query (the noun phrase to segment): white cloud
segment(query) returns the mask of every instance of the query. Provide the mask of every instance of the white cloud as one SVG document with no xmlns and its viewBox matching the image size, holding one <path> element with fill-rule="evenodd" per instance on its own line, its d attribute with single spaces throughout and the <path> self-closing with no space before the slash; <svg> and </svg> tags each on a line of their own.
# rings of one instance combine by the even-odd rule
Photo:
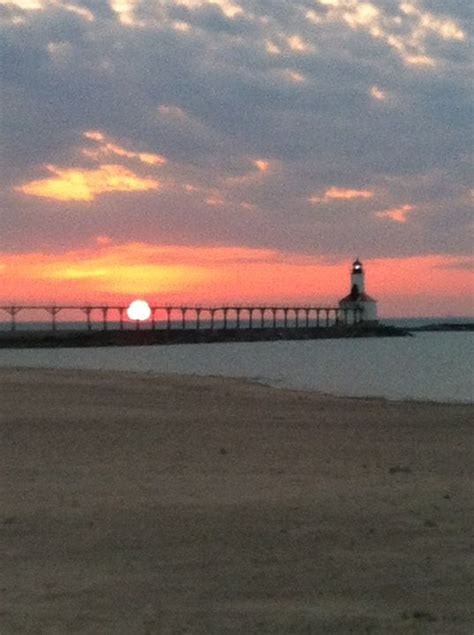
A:
<svg viewBox="0 0 474 635">
<path fill-rule="evenodd" d="M 297 83 L 302 83 L 306 81 L 306 77 L 300 72 L 292 69 L 284 69 L 280 72 L 282 72 L 283 77 L 292 82 Z"/>
<path fill-rule="evenodd" d="M 333 200 L 342 200 L 344 201 L 356 199 L 364 199 L 373 198 L 374 192 L 367 190 L 360 190 L 345 188 L 341 188 L 334 186 L 332 186 L 325 191 L 323 195 L 312 195 L 308 200 L 313 204 L 317 204 L 327 202 Z"/>
<path fill-rule="evenodd" d="M 136 19 L 134 13 L 136 7 L 138 3 L 138 0 L 109 0 L 110 7 L 118 16 L 121 23 L 126 26 L 136 26 L 140 24 Z"/>
<path fill-rule="evenodd" d="M 436 60 L 434 56 L 428 49 L 428 40 L 430 36 L 434 35 L 445 41 L 461 42 L 465 40 L 465 34 L 456 22 L 452 18 L 438 16 L 419 8 L 415 2 L 401 2 L 399 7 L 400 13 L 395 16 L 384 11 L 372 2 L 366 2 L 359 0 L 319 0 L 319 4 L 329 7 L 325 17 L 316 22 L 341 22 L 347 24 L 352 30 L 362 30 L 369 34 L 372 38 L 383 42 L 395 51 L 407 65 L 430 66 L 436 66 Z"/>
<path fill-rule="evenodd" d="M 243 13 L 242 8 L 236 3 L 229 0 L 178 0 L 175 4 L 180 4 L 185 6 L 191 9 L 198 8 L 208 5 L 208 4 L 218 6 L 221 10 L 227 17 L 232 18 L 238 15 Z"/>
<path fill-rule="evenodd" d="M 373 85 L 370 90 L 370 94 L 375 100 L 380 101 L 384 101 L 388 98 L 387 97 L 386 93 L 377 86 Z"/>
<path fill-rule="evenodd" d="M 310 53 L 315 51 L 315 46 L 305 41 L 301 36 L 297 35 L 292 35 L 287 38 L 287 44 L 291 50 L 297 53 L 301 53 L 305 54 Z"/>
</svg>

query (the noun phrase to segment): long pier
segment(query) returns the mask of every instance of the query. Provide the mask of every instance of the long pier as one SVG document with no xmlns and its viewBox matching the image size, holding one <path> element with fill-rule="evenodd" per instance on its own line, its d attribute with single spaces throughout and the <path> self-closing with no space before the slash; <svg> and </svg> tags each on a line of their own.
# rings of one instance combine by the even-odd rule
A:
<svg viewBox="0 0 474 635">
<path fill-rule="evenodd" d="M 363 322 L 362 309 L 343 309 L 335 307 L 303 306 L 221 306 L 215 307 L 193 306 L 171 306 L 150 306 L 151 314 L 149 320 L 143 322 L 137 321 L 133 322 L 137 331 L 146 323 L 152 331 L 161 329 L 172 330 L 176 329 L 213 330 L 267 328 L 273 329 L 302 328 L 322 328 L 337 325 L 357 325 Z M 95 324 L 99 324 L 102 331 L 110 330 L 112 324 L 118 324 L 118 331 L 126 330 L 126 324 L 132 321 L 126 319 L 128 306 L 90 305 L 27 305 L 14 304 L 0 306 L 0 310 L 10 317 L 10 330 L 15 332 L 19 323 L 19 314 L 25 315 L 26 312 L 43 312 L 49 317 L 50 330 L 56 332 L 58 325 L 58 317 L 61 312 L 70 311 L 80 312 L 84 317 L 84 323 L 87 330 L 92 332 Z"/>
</svg>

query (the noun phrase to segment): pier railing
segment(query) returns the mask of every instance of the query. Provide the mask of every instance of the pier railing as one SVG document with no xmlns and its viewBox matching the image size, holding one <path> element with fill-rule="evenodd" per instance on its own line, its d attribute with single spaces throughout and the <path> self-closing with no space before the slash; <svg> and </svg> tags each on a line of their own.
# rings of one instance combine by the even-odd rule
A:
<svg viewBox="0 0 474 635">
<path fill-rule="evenodd" d="M 170 330 L 175 329 L 214 330 L 268 328 L 321 328 L 337 325 L 355 325 L 363 322 L 362 310 L 333 307 L 305 306 L 221 306 L 214 307 L 198 306 L 150 306 L 151 312 L 150 318 L 142 322 L 127 319 L 127 306 L 91 305 L 13 305 L 0 305 L 0 311 L 9 316 L 10 330 L 15 331 L 20 323 L 26 331 L 29 321 L 28 314 L 43 312 L 48 318 L 49 330 L 57 331 L 60 313 L 75 311 L 82 314 L 85 328 L 90 331 L 98 328 L 104 331 L 112 329 L 124 330 L 132 325 L 135 329 L 146 328 L 153 330 L 163 329 Z M 76 325 L 73 330 L 78 330 Z"/>
</svg>

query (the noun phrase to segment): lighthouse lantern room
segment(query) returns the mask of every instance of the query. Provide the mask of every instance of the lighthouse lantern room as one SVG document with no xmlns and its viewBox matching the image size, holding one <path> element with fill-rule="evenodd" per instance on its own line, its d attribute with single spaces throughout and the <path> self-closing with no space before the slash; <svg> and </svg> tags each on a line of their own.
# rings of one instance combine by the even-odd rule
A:
<svg viewBox="0 0 474 635">
<path fill-rule="evenodd" d="M 364 273 L 363 266 L 358 258 L 353 262 L 351 274 L 351 289 L 349 294 L 340 300 L 339 305 L 340 309 L 362 309 L 362 318 L 364 322 L 377 322 L 377 301 L 365 293 Z"/>
</svg>

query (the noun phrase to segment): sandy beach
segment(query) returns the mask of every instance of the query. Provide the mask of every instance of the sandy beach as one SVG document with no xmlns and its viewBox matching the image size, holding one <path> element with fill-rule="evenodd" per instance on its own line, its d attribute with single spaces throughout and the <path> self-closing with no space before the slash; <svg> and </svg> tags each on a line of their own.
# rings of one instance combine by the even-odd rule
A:
<svg viewBox="0 0 474 635">
<path fill-rule="evenodd" d="M 131 635 L 292 633 L 473 634 L 474 628 L 473 602 L 473 427 L 471 406 L 327 397 L 312 393 L 273 389 L 239 380 L 106 372 L 8 369 L 0 371 L 0 494 L 0 633 Z"/>
</svg>

